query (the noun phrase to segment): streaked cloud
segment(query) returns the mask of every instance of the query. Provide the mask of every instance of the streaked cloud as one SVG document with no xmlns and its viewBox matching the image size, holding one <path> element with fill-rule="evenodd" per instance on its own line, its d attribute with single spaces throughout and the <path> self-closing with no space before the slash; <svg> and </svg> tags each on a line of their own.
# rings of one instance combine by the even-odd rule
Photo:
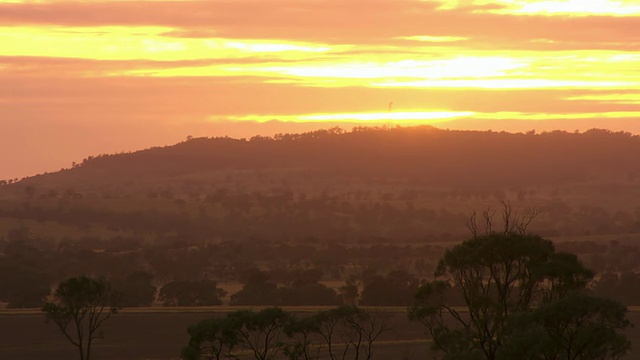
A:
<svg viewBox="0 0 640 360">
<path fill-rule="evenodd" d="M 605 103 L 610 104 L 636 104 L 640 105 L 640 92 L 636 93 L 620 93 L 608 94 L 586 95 L 572 96 L 567 98 L 567 100 L 590 101 Z"/>
<path fill-rule="evenodd" d="M 414 41 L 440 43 L 441 42 L 447 43 L 448 42 L 455 42 L 462 41 L 470 39 L 466 37 L 446 36 L 440 36 L 418 35 L 410 36 L 399 37 L 399 39 L 410 40 Z"/>
<path fill-rule="evenodd" d="M 205 59 L 231 59 L 262 54 L 276 53 L 285 59 L 292 54 L 301 53 L 322 53 L 332 50 L 331 46 L 322 44 L 313 44 L 294 41 L 280 40 L 209 38 L 173 38 L 162 35 L 173 30 L 172 28 L 158 27 L 136 27 L 116 26 L 94 27 L 61 27 L 5 26 L 0 28 L 0 47 L 4 56 L 30 56 L 112 60 L 121 60 L 144 59 L 163 61 Z"/>
<path fill-rule="evenodd" d="M 288 122 L 354 122 L 377 123 L 392 122 L 395 124 L 417 124 L 432 123 L 464 117 L 468 117 L 475 114 L 471 112 L 437 111 L 431 111 L 395 112 L 390 111 L 386 112 L 371 112 L 349 113 L 327 113 L 296 115 L 250 115 L 239 117 L 225 117 L 224 120 L 249 121 L 265 122 L 274 120 Z M 221 119 L 212 119 L 216 121 Z"/>
<path fill-rule="evenodd" d="M 561 15 L 584 16 L 599 15 L 628 16 L 635 16 L 640 14 L 640 5 L 634 0 L 557 0 L 553 1 L 545 0 L 436 0 L 441 4 L 439 9 L 447 9 L 468 8 L 475 12 L 486 12 L 500 14 L 519 14 L 553 16 Z"/>
<path fill-rule="evenodd" d="M 430 111 L 377 112 L 309 114 L 289 115 L 260 115 L 232 116 L 210 119 L 216 121 L 220 120 L 235 121 L 255 121 L 259 123 L 271 121 L 294 122 L 329 122 L 368 123 L 376 125 L 402 125 L 435 124 L 452 121 L 461 118 L 485 120 L 511 120 L 534 121 L 560 120 L 601 119 L 635 119 L 640 118 L 640 108 L 638 111 L 618 112 L 561 113 L 531 113 L 502 111 L 498 112 L 476 112 L 444 111 L 440 110 Z"/>
</svg>

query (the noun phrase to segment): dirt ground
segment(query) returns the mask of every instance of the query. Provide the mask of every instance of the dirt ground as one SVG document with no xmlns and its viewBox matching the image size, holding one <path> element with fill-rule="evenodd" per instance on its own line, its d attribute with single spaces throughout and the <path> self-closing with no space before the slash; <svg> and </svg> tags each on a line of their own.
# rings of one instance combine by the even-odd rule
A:
<svg viewBox="0 0 640 360">
<path fill-rule="evenodd" d="M 92 354 L 93 360 L 179 360 L 180 349 L 188 342 L 187 327 L 215 314 L 204 312 L 190 313 L 123 313 L 115 315 L 105 325 L 103 339 L 96 340 Z M 15 360 L 67 360 L 79 358 L 75 347 L 70 344 L 52 323 L 45 323 L 43 314 L 27 313 L 25 314 L 0 314 L 0 359 Z M 385 360 L 405 360 L 430 359 L 429 345 L 423 330 L 418 324 L 409 322 L 403 313 L 396 313 L 392 320 L 396 329 L 386 334 L 375 350 L 374 359 Z M 626 359 L 640 359 L 640 327 L 636 326 L 628 331 L 632 344 L 632 350 Z M 632 312 L 629 317 L 634 324 L 640 325 L 640 312 Z"/>
</svg>

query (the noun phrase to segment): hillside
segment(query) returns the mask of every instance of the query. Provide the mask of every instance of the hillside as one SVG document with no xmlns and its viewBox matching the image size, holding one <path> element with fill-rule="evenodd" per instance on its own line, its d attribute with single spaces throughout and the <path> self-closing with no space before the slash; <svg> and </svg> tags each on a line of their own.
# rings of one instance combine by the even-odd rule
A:
<svg viewBox="0 0 640 360">
<path fill-rule="evenodd" d="M 484 186 L 512 186 L 517 184 L 562 183 L 609 177 L 604 174 L 630 176 L 640 175 L 636 166 L 640 153 L 640 138 L 626 133 L 614 133 L 604 130 L 592 130 L 582 134 L 561 132 L 544 133 L 539 135 L 489 132 L 455 131 L 440 130 L 426 127 L 383 129 L 360 128 L 352 132 L 332 129 L 300 134 L 281 134 L 273 138 L 255 137 L 249 140 L 225 138 L 195 138 L 176 145 L 124 154 L 98 156 L 87 159 L 75 169 L 28 179 L 27 184 L 46 184 L 56 179 L 66 179 L 68 185 L 86 180 L 99 180 L 104 183 L 114 183 L 130 180 L 160 180 L 225 171 L 248 171 L 282 169 L 296 169 L 340 176 L 362 178 L 379 177 L 398 180 L 411 180 L 431 185 Z"/>
<path fill-rule="evenodd" d="M 633 305 L 640 296 L 628 289 L 640 289 L 640 245 L 640 172 L 640 137 L 594 129 L 583 134 L 558 132 L 538 134 L 448 131 L 421 127 L 415 128 L 332 130 L 250 139 L 190 139 L 177 145 L 125 154 L 95 156 L 68 170 L 37 176 L 0 187 L 0 284 L 0 307 L 38 307 L 54 283 L 79 274 L 104 276 L 136 296 L 128 300 L 132 306 L 172 304 L 161 292 L 183 282 L 197 282 L 215 290 L 217 283 L 225 295 L 221 301 L 228 304 L 253 281 L 269 281 L 282 292 L 268 304 L 300 304 L 306 293 L 295 293 L 294 284 L 312 283 L 332 303 L 359 286 L 362 291 L 376 280 L 413 284 L 432 275 L 445 249 L 471 235 L 466 226 L 472 212 L 495 211 L 495 224 L 501 224 L 501 206 L 511 204 L 515 217 L 538 213 L 528 230 L 553 239 L 558 249 L 576 253 L 587 266 L 603 276 L 602 292 Z M 391 290 L 383 286 L 374 298 L 386 299 L 388 305 L 407 305 L 415 292 Z M 317 293 L 308 304 L 321 306 Z M 405 294 L 401 300 L 389 298 L 387 294 Z M 363 295 L 359 302 L 365 306 L 371 299 Z"/>
<path fill-rule="evenodd" d="M 374 238 L 395 242 L 444 241 L 459 239 L 468 234 L 464 224 L 471 211 L 495 207 L 505 200 L 521 209 L 536 208 L 542 212 L 535 223 L 536 231 L 553 236 L 631 234 L 640 230 L 640 205 L 634 202 L 640 194 L 640 137 L 600 130 L 577 133 L 558 132 L 529 134 L 440 130 L 430 127 L 384 129 L 358 128 L 351 132 L 334 129 L 247 139 L 215 138 L 195 138 L 175 145 L 129 153 L 91 157 L 70 169 L 25 179 L 17 183 L 0 187 L 0 236 L 28 227 L 33 234 L 54 238 L 108 237 L 137 235 L 154 238 L 170 235 L 196 240 L 249 238 L 292 241 L 314 238 L 351 242 Z"/>
</svg>

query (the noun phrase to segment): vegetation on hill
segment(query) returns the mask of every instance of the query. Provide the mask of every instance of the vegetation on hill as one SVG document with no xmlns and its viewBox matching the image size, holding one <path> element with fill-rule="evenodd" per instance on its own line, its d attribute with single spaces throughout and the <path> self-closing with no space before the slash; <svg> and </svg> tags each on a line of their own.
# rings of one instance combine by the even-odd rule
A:
<svg viewBox="0 0 640 360">
<path fill-rule="evenodd" d="M 451 131 L 422 127 L 386 129 L 358 128 L 349 133 L 339 129 L 247 139 L 190 139 L 177 145 L 125 154 L 93 156 L 70 169 L 0 186 L 0 301 L 11 307 L 37 307 L 50 296 L 50 288 L 70 277 L 84 275 L 109 279 L 124 306 L 216 306 L 224 304 L 252 306 L 338 306 L 300 320 L 276 307 L 257 313 L 240 311 L 223 318 L 205 320 L 189 329 L 191 339 L 183 354 L 187 358 L 231 356 L 240 348 L 263 360 L 282 353 L 292 358 L 315 358 L 318 339 L 332 339 L 328 331 L 340 330 L 345 343 L 332 350 L 331 340 L 319 343 L 330 351 L 348 349 L 370 359 L 377 331 L 386 331 L 386 323 L 356 306 L 413 306 L 410 315 L 425 325 L 445 359 L 530 359 L 568 357 L 579 359 L 619 358 L 627 352 L 625 306 L 640 303 L 640 246 L 640 206 L 628 200 L 640 195 L 640 137 L 600 130 L 576 133 L 519 134 Z M 495 233 L 492 209 L 503 206 L 504 233 Z M 454 242 L 467 237 L 470 229 L 474 237 L 447 250 Z M 480 225 L 473 209 L 484 209 Z M 530 230 L 542 236 L 524 235 L 534 216 Z M 536 209 L 526 213 L 510 212 L 514 209 Z M 458 312 L 460 305 L 468 310 L 463 316 Z"/>
<path fill-rule="evenodd" d="M 427 126 L 414 127 L 378 128 L 359 127 L 350 132 L 335 128 L 299 134 L 280 134 L 273 137 L 256 136 L 250 139 L 214 138 L 191 138 L 179 144 L 123 154 L 91 156 L 67 171 L 26 179 L 25 183 L 34 184 L 58 177 L 67 181 L 93 179 L 102 182 L 157 180 L 227 170 L 302 169 L 315 173 L 360 178 L 380 177 L 401 180 L 416 180 L 423 184 L 437 185 L 452 184 L 460 186 L 510 186 L 516 184 L 560 183 L 606 177 L 622 176 L 632 178 L 640 176 L 635 166 L 640 156 L 640 137 L 626 133 L 595 129 L 582 133 L 570 133 L 559 131 L 537 134 L 533 132 L 525 134 L 519 133 L 442 130 Z"/>
<path fill-rule="evenodd" d="M 469 235 L 465 223 L 473 209 L 494 209 L 510 202 L 520 209 L 537 209 L 538 215 L 529 230 L 554 240 L 558 248 L 576 253 L 585 264 L 597 271 L 598 288 L 630 305 L 637 297 L 622 294 L 638 281 L 640 206 L 632 201 L 640 194 L 640 181 L 636 164 L 640 163 L 640 137 L 600 130 L 578 133 L 519 134 L 438 130 L 427 127 L 385 129 L 358 128 L 349 133 L 338 129 L 248 139 L 190 139 L 174 146 L 91 158 L 69 170 L 38 176 L 0 187 L 0 300 L 12 307 L 38 306 L 51 287 L 67 277 L 81 275 L 106 276 L 120 289 L 131 289 L 122 300 L 130 307 L 160 302 L 167 305 L 255 302 L 255 292 L 263 293 L 262 305 L 309 304 L 309 299 L 325 304 L 406 305 L 419 282 L 432 272 L 447 246 Z M 177 289 L 190 289 L 188 296 L 177 296 Z M 20 287 L 16 275 L 30 280 Z"/>
<path fill-rule="evenodd" d="M 489 208 L 507 200 L 521 208 L 536 208 L 541 211 L 533 230 L 545 236 L 618 235 L 640 232 L 640 206 L 628 200 L 640 196 L 640 137 L 600 130 L 577 133 L 556 132 L 520 134 L 440 130 L 429 127 L 410 128 L 357 128 L 350 132 L 334 129 L 247 139 L 215 138 L 194 138 L 176 145 L 124 154 L 93 156 L 67 170 L 33 177 L 0 188 L 0 236 L 28 228 L 32 235 L 60 240 L 93 237 L 104 239 L 135 236 L 151 241 L 173 237 L 199 241 L 259 239 L 271 241 L 301 241 L 312 238 L 350 243 L 383 239 L 388 242 L 436 242 L 462 240 L 467 230 L 461 225 L 471 210 Z"/>
</svg>

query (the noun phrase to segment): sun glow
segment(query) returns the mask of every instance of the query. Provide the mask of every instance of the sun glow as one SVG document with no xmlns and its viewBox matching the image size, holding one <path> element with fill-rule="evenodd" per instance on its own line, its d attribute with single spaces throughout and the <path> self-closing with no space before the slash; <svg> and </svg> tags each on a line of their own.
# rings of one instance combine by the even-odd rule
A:
<svg viewBox="0 0 640 360">
<path fill-rule="evenodd" d="M 153 77 L 164 78 L 187 77 L 250 77 L 267 84 L 288 84 L 294 86 L 333 88 L 345 87 L 431 89 L 455 88 L 460 89 L 562 89 L 575 88 L 640 89 L 640 73 L 636 69 L 640 51 L 590 50 L 541 52 L 530 50 L 512 50 L 507 52 L 498 50 L 466 48 L 469 38 L 457 36 L 434 36 L 420 35 L 399 37 L 419 43 L 431 43 L 435 45 L 410 47 L 394 45 L 378 46 L 369 45 L 361 46 L 272 39 L 247 39 L 216 37 L 179 37 L 180 29 L 175 27 L 147 26 L 52 27 L 8 26 L 0 27 L 0 46 L 4 56 L 21 56 L 118 61 L 145 60 L 164 63 L 141 63 L 134 66 L 104 67 L 102 75 L 113 77 Z M 100 70 L 77 67 L 78 76 L 96 76 Z"/>
<path fill-rule="evenodd" d="M 103 60 L 128 60 L 143 59 L 161 61 L 196 60 L 201 59 L 235 59 L 250 56 L 276 54 L 282 59 L 295 59 L 303 57 L 307 53 L 321 53 L 333 50 L 330 45 L 278 40 L 207 38 L 177 38 L 169 35 L 177 29 L 165 27 L 130 27 L 116 26 L 94 27 L 20 27 L 0 27 L 0 46 L 3 56 L 33 56 L 75 58 Z"/>
<path fill-rule="evenodd" d="M 453 42 L 468 40 L 469 38 L 465 37 L 447 36 L 429 36 L 424 35 L 420 36 L 410 36 L 400 37 L 397 39 L 409 40 L 413 41 L 426 42 L 442 43 Z"/>
<path fill-rule="evenodd" d="M 640 105 L 640 93 L 625 93 L 621 94 L 608 94 L 586 95 L 574 96 L 566 98 L 567 100 L 582 101 L 592 101 L 613 104 L 636 104 Z"/>
<path fill-rule="evenodd" d="M 376 125 L 392 124 L 397 125 L 415 125 L 440 123 L 464 118 L 474 120 L 516 120 L 533 121 L 556 120 L 561 119 L 565 120 L 588 119 L 640 119 L 640 111 L 601 112 L 581 113 L 532 113 L 509 111 L 490 112 L 454 111 L 447 111 L 436 110 L 432 111 L 415 111 L 381 112 L 341 113 L 325 113 L 288 115 L 284 114 L 231 116 L 210 116 L 211 121 L 225 120 L 230 121 L 253 121 L 261 123 L 277 120 L 284 122 L 304 123 L 313 122 L 331 122 L 366 123 Z"/>
<path fill-rule="evenodd" d="M 266 68 L 265 71 L 300 77 L 329 78 L 346 78 L 351 79 L 358 78 L 369 79 L 392 78 L 425 78 L 434 79 L 455 77 L 478 78 L 505 75 L 507 71 L 523 67 L 524 65 L 513 59 L 497 57 L 459 57 L 445 60 L 404 60 L 392 62 L 373 62 L 334 64 L 321 64 L 315 66 L 305 67 L 298 66 Z"/>
<path fill-rule="evenodd" d="M 400 122 L 405 124 L 412 123 L 431 123 L 437 121 L 449 120 L 474 115 L 474 112 L 436 111 L 402 111 L 398 112 L 375 112 L 353 113 L 328 113 L 312 114 L 290 115 L 250 115 L 239 117 L 227 117 L 228 120 L 247 120 L 261 122 L 276 120 L 290 122 L 324 122 L 328 121 L 371 122 Z"/>
<path fill-rule="evenodd" d="M 357 1 L 291 1 L 285 6 L 274 0 L 211 1 L 189 0 L 83 0 L 0 0 L 0 119 L 10 119 L 27 124 L 38 119 L 43 122 L 76 121 L 83 124 L 87 118 L 110 125 L 116 118 L 123 123 L 184 124 L 211 126 L 211 120 L 226 119 L 240 127 L 276 119 L 286 123 L 309 123 L 308 128 L 326 123 L 387 124 L 460 124 L 477 128 L 498 121 L 503 124 L 553 119 L 558 122 L 590 124 L 637 123 L 640 100 L 640 37 L 638 31 L 640 4 L 637 0 L 378 0 L 366 3 Z"/>
<path fill-rule="evenodd" d="M 487 12 L 499 14 L 512 14 L 545 15 L 549 16 L 558 15 L 586 16 L 595 15 L 632 16 L 640 14 L 640 5 L 634 0 L 556 0 L 552 1 L 546 0 L 438 0 L 441 4 L 440 9 L 445 10 L 449 10 L 464 7 L 475 6 L 474 12 Z"/>
<path fill-rule="evenodd" d="M 543 1 L 527 2 L 523 1 L 515 2 L 514 6 L 509 11 L 516 13 L 531 14 L 562 14 L 580 15 L 584 16 L 589 15 L 605 15 L 630 16 L 640 14 L 640 5 L 631 1 L 593 0 L 586 1 L 584 0 L 565 0 L 563 1 Z"/>
<path fill-rule="evenodd" d="M 578 119 L 626 119 L 624 118 L 632 119 L 636 118 L 640 119 L 640 111 L 614 112 L 601 112 L 579 113 L 562 114 L 556 113 L 532 113 L 512 112 L 508 112 L 485 113 L 478 113 L 473 116 L 477 119 L 500 120 L 529 120 L 533 121 L 555 119 L 563 119 L 567 120 Z"/>
<path fill-rule="evenodd" d="M 470 80 L 466 79 L 460 80 L 435 80 L 398 82 L 392 81 L 376 83 L 372 86 L 394 88 L 449 88 L 482 89 L 569 89 L 590 87 L 593 88 L 604 88 L 623 89 L 636 88 L 640 89 L 640 82 L 608 81 L 587 81 L 565 80 L 539 79 L 500 79 Z"/>
</svg>

